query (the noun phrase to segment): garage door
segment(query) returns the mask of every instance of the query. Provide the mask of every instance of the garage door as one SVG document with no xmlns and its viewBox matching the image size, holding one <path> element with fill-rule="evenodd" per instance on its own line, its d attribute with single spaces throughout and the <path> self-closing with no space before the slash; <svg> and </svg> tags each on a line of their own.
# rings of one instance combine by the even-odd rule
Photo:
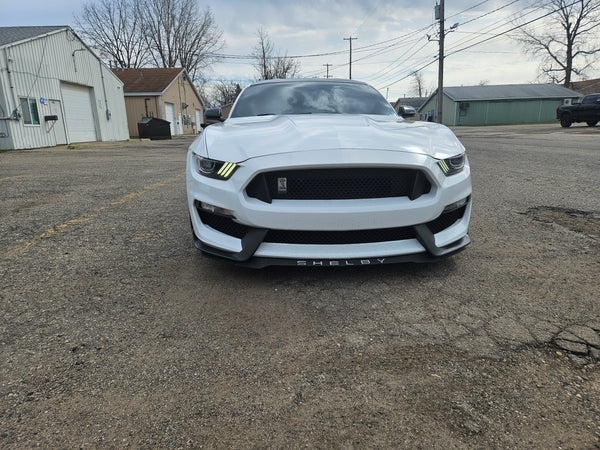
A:
<svg viewBox="0 0 600 450">
<path fill-rule="evenodd" d="M 90 88 L 83 86 L 67 84 L 61 84 L 61 90 L 66 120 L 66 126 L 69 142 L 88 142 L 97 140 L 97 135 L 92 104 Z"/>
<path fill-rule="evenodd" d="M 170 125 L 171 135 L 173 135 L 177 134 L 176 124 L 175 113 L 175 105 L 171 103 L 165 102 L 165 104 L 166 120 L 170 122 Z"/>
</svg>

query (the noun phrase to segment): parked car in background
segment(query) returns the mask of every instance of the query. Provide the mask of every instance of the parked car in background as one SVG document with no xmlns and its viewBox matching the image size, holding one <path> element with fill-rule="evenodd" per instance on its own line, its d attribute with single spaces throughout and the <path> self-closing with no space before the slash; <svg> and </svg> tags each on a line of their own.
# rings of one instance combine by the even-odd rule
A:
<svg viewBox="0 0 600 450">
<path fill-rule="evenodd" d="M 581 102 L 576 104 L 559 106 L 556 111 L 556 115 L 562 127 L 570 127 L 575 122 L 586 122 L 589 127 L 595 127 L 600 120 L 600 93 L 586 95 Z"/>
<path fill-rule="evenodd" d="M 264 80 L 249 86 L 238 97 L 228 118 L 224 120 L 218 110 L 207 110 L 207 120 L 224 121 L 207 127 L 189 148 L 187 159 L 187 197 L 195 246 L 206 254 L 251 267 L 274 265 L 314 266 L 341 266 L 433 261 L 458 253 L 469 244 L 468 228 L 471 209 L 470 169 L 463 145 L 447 127 L 432 123 L 408 121 L 398 116 L 382 95 L 369 85 L 355 80 Z"/>
</svg>

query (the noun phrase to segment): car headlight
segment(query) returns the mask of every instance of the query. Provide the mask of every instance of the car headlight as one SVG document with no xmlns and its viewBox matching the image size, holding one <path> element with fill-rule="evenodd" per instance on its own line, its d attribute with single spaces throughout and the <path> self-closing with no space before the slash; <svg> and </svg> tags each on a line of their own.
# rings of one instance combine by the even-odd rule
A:
<svg viewBox="0 0 600 450">
<path fill-rule="evenodd" d="M 462 154 L 448 158 L 442 159 L 438 161 L 438 165 L 446 176 L 452 175 L 462 171 L 465 165 L 465 161 L 466 157 L 464 152 Z"/>
<path fill-rule="evenodd" d="M 239 166 L 235 163 L 215 160 L 203 157 L 194 153 L 193 155 L 195 162 L 197 172 L 204 176 L 217 179 L 225 180 L 229 179 Z"/>
</svg>

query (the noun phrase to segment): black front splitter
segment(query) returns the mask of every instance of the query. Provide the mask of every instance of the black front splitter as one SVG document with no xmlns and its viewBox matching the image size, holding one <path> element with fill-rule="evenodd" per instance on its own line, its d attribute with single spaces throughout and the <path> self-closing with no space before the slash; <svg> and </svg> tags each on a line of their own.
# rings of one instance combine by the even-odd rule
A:
<svg viewBox="0 0 600 450">
<path fill-rule="evenodd" d="M 195 247 L 207 256 L 215 258 L 240 266 L 259 269 L 270 266 L 318 267 L 344 267 L 391 264 L 408 263 L 429 263 L 441 260 L 461 252 L 471 242 L 469 236 L 465 234 L 463 238 L 445 247 L 436 247 L 430 251 L 404 255 L 380 257 L 345 259 L 323 259 L 293 258 L 273 258 L 257 257 L 228 252 L 214 248 L 196 239 Z M 431 240 L 426 244 L 431 247 Z"/>
</svg>

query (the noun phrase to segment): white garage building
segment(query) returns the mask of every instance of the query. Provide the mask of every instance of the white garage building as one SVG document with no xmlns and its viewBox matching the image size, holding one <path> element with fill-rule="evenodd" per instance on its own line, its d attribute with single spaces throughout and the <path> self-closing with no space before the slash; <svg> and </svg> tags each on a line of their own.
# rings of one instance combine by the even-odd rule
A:
<svg viewBox="0 0 600 450">
<path fill-rule="evenodd" d="M 20 149 L 44 147 L 81 142 L 128 140 L 128 133 L 122 82 L 112 72 L 68 26 L 41 26 L 37 27 L 0 27 L 0 149 Z"/>
</svg>

